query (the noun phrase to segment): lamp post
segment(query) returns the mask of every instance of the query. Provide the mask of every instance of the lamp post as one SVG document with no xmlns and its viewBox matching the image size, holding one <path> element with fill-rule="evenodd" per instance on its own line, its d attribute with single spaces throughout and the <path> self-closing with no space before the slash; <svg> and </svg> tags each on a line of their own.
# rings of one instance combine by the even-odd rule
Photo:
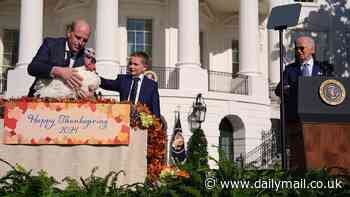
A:
<svg viewBox="0 0 350 197">
<path fill-rule="evenodd" d="M 193 110 L 190 116 L 189 117 L 189 121 L 191 125 L 191 129 L 200 129 L 201 127 L 201 123 L 205 121 L 206 113 L 207 108 L 201 93 L 199 93 L 196 98 L 196 100 L 193 104 L 192 106 Z"/>
<path fill-rule="evenodd" d="M 208 153 L 207 149 L 208 143 L 205 135 L 203 130 L 201 128 L 201 123 L 205 121 L 206 111 L 207 110 L 206 105 L 202 96 L 202 94 L 198 94 L 195 101 L 192 106 L 192 111 L 188 118 L 192 132 L 192 136 L 190 138 L 188 142 L 187 151 L 187 162 L 191 164 L 194 168 L 194 169 L 198 169 L 204 167 L 208 168 Z"/>
</svg>

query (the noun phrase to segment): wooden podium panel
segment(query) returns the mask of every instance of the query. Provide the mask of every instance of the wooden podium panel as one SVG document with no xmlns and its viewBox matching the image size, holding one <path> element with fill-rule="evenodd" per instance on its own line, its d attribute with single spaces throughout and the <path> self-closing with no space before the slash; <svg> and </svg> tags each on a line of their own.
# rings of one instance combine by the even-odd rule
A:
<svg viewBox="0 0 350 197">
<path fill-rule="evenodd" d="M 344 168 L 350 171 L 350 123 L 319 123 L 303 123 L 304 145 L 305 153 L 305 157 L 306 167 L 309 169 L 316 169 L 326 167 L 337 167 Z"/>
</svg>

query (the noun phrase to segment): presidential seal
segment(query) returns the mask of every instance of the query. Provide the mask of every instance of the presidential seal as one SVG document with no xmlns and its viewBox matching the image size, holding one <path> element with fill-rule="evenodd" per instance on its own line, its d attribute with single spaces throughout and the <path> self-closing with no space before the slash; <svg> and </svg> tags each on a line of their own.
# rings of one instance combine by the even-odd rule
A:
<svg viewBox="0 0 350 197">
<path fill-rule="evenodd" d="M 345 99 L 346 97 L 346 93 L 345 89 L 343 85 L 340 81 L 332 79 L 330 79 L 321 83 L 319 90 L 319 93 L 322 100 L 325 103 L 333 106 L 341 104 Z"/>
</svg>

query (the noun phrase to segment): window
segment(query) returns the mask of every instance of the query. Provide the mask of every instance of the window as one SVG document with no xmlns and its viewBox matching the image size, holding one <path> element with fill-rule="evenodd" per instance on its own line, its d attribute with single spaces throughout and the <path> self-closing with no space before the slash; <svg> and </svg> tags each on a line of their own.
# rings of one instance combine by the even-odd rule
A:
<svg viewBox="0 0 350 197">
<path fill-rule="evenodd" d="M 3 60 L 0 69 L 0 94 L 2 94 L 5 92 L 6 88 L 7 70 L 10 68 L 14 68 L 18 60 L 18 52 L 19 38 L 19 34 L 18 30 L 15 30 L 5 29 L 3 33 L 3 47 L 4 45 L 3 52 Z"/>
<path fill-rule="evenodd" d="M 5 29 L 4 32 L 3 43 L 4 47 L 3 60 L 2 65 L 4 65 L 14 67 L 18 60 L 18 40 L 19 36 L 18 34 L 18 30 L 13 30 Z"/>
<path fill-rule="evenodd" d="M 220 133 L 219 140 L 219 147 L 221 151 L 223 151 L 225 158 L 229 160 L 233 160 L 234 159 L 233 140 L 233 131 L 230 123 L 228 119 L 226 118 L 224 118 L 221 122 L 219 126 Z"/>
<path fill-rule="evenodd" d="M 239 41 L 237 40 L 232 40 L 232 46 L 231 44 L 232 50 L 232 72 L 233 74 L 237 74 L 239 71 Z"/>
<path fill-rule="evenodd" d="M 222 150 L 224 154 L 226 159 L 231 160 L 233 160 L 233 132 L 231 131 L 222 130 L 220 131 L 219 146 L 221 150 Z"/>
<path fill-rule="evenodd" d="M 148 19 L 128 19 L 127 22 L 127 31 L 128 51 L 128 56 L 134 52 L 138 51 L 142 51 L 147 53 L 151 60 L 152 54 L 152 20 Z"/>
</svg>

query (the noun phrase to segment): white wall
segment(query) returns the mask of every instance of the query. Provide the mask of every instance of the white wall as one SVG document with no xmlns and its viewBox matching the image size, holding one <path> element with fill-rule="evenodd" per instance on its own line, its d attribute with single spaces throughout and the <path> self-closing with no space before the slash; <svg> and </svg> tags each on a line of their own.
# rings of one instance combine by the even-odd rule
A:
<svg viewBox="0 0 350 197">
<path fill-rule="evenodd" d="M 131 18 L 152 19 L 153 23 L 153 50 L 153 55 L 152 64 L 155 66 L 165 66 L 165 47 L 164 43 L 165 37 L 165 29 L 167 21 L 168 16 L 164 14 L 167 14 L 163 10 L 167 9 L 167 5 L 163 3 L 148 3 L 145 1 L 139 1 L 137 4 L 132 2 L 128 3 L 127 1 L 121 1 L 119 8 L 119 17 L 120 15 L 119 25 L 124 28 L 126 28 L 127 18 Z M 120 39 L 126 40 L 126 34 L 122 34 Z M 122 59 L 127 57 L 119 57 Z M 123 46 L 125 49 L 126 51 L 126 46 Z M 125 52 L 122 54 L 124 55 L 127 53 Z"/>
<path fill-rule="evenodd" d="M 261 130 L 268 130 L 271 126 L 269 109 L 269 105 L 262 102 L 258 99 L 247 96 L 227 94 L 221 93 L 209 92 L 207 93 L 203 93 L 203 96 L 207 105 L 207 114 L 206 119 L 202 126 L 208 141 L 208 151 L 210 155 L 217 159 L 218 159 L 218 152 L 217 148 L 219 145 L 219 137 L 220 133 L 219 128 L 220 123 L 223 118 L 228 115 L 236 115 L 241 119 L 245 128 L 245 133 L 238 133 L 233 137 L 238 138 L 247 138 L 244 142 L 245 146 L 239 146 L 239 142 L 235 144 L 235 156 L 242 152 L 248 152 L 261 143 Z M 197 93 L 187 94 L 189 93 L 184 93 L 180 90 L 175 91 L 173 90 L 160 90 L 161 114 L 166 118 L 168 129 L 167 133 L 170 140 L 172 134 L 175 122 L 174 118 L 175 116 L 175 110 L 179 110 L 181 113 L 181 122 L 185 140 L 187 141 L 191 135 L 187 118 L 192 109 L 192 104 L 194 101 Z M 209 162 L 213 167 L 214 163 Z"/>
</svg>

